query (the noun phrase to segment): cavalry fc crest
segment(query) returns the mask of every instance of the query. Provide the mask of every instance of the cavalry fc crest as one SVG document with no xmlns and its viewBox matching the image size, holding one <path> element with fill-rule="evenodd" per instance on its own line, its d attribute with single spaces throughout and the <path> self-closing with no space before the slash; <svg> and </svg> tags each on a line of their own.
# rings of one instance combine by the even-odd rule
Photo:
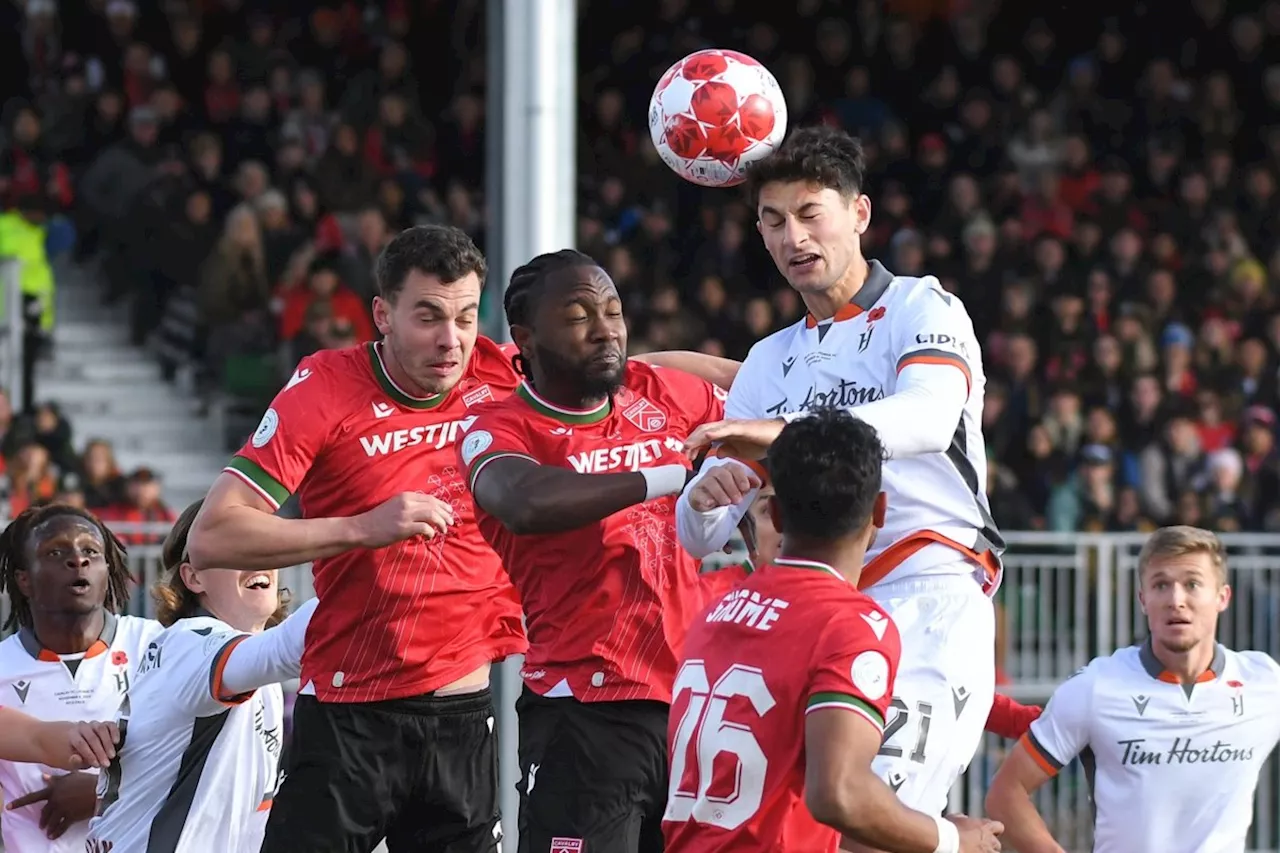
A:
<svg viewBox="0 0 1280 853">
<path fill-rule="evenodd" d="M 655 432 L 665 428 L 667 421 L 666 413 L 642 396 L 623 411 L 623 416 L 643 432 Z"/>
</svg>

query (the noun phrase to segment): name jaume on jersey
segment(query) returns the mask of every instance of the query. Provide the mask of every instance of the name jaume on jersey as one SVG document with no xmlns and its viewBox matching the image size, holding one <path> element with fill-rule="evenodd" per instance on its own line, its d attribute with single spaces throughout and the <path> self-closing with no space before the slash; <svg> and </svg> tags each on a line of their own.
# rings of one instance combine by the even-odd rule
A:
<svg viewBox="0 0 1280 853">
<path fill-rule="evenodd" d="M 361 444 L 367 456 L 372 457 L 386 455 L 422 445 L 437 450 L 450 446 L 456 442 L 459 436 L 465 433 L 475 421 L 475 416 L 469 416 L 459 420 L 392 430 L 379 434 L 359 437 Z"/>
<path fill-rule="evenodd" d="M 758 592 L 739 588 L 726 595 L 706 617 L 706 623 L 733 623 L 747 626 L 760 631 L 769 631 L 780 617 L 782 611 L 789 607 L 789 603 L 782 599 L 770 597 L 761 597 Z"/>
</svg>

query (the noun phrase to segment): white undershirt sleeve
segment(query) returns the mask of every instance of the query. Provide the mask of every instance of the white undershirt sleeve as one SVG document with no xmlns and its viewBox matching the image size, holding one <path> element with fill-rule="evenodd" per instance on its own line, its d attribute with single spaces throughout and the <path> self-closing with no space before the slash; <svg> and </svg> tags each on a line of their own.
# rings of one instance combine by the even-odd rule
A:
<svg viewBox="0 0 1280 853">
<path fill-rule="evenodd" d="M 851 414 L 874 427 L 891 459 L 946 451 L 950 446 L 969 394 L 968 378 L 961 370 L 950 364 L 915 363 L 906 365 L 898 375 L 894 393 L 874 402 L 848 408 Z M 802 412 L 784 417 L 789 421 L 808 413 Z"/>
<path fill-rule="evenodd" d="M 261 687 L 285 681 L 299 675 L 306 631 L 319 599 L 312 598 L 280 624 L 239 642 L 230 653 L 222 672 L 221 681 L 224 690 L 230 695 L 249 693 Z"/>
<path fill-rule="evenodd" d="M 689 495 L 691 491 L 710 469 L 724 465 L 738 465 L 755 476 L 746 465 L 736 460 L 719 457 L 707 457 L 699 472 L 688 484 L 678 499 L 676 517 L 678 538 L 682 546 L 696 559 L 702 559 L 723 549 L 733 536 L 739 524 L 758 495 L 760 489 L 752 489 L 738 504 L 702 512 L 695 510 L 689 502 Z"/>
</svg>

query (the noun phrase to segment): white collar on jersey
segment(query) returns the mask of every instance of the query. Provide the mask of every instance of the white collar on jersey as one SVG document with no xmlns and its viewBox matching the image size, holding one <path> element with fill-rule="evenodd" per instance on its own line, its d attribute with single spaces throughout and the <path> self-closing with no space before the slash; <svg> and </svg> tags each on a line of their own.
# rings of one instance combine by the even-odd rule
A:
<svg viewBox="0 0 1280 853">
<path fill-rule="evenodd" d="M 847 580 L 840 572 L 830 565 L 819 561 L 788 557 L 782 556 L 772 561 L 773 565 L 792 568 L 800 568 L 825 572 L 842 581 L 847 582 Z"/>
<path fill-rule="evenodd" d="M 869 260 L 868 265 L 868 273 L 863 285 L 848 304 L 840 308 L 830 320 L 837 322 L 853 318 L 872 308 L 883 296 L 895 277 L 877 260 Z M 826 320 L 819 321 L 811 314 L 805 313 L 805 328 L 813 328 L 830 321 Z"/>
</svg>

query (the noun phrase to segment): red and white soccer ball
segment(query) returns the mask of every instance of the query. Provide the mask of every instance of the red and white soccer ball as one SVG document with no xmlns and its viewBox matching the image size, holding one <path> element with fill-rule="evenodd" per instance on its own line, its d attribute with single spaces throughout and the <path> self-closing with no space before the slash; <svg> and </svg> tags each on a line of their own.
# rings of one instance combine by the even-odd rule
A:
<svg viewBox="0 0 1280 853">
<path fill-rule="evenodd" d="M 772 152 L 783 140 L 787 124 L 787 107 L 778 81 L 764 66 L 750 56 L 731 50 L 709 49 L 696 52 L 675 63 L 661 78 L 651 98 L 648 118 L 652 141 L 664 162 L 685 179 L 702 186 L 727 187 L 743 182 L 748 165 Z"/>
</svg>

